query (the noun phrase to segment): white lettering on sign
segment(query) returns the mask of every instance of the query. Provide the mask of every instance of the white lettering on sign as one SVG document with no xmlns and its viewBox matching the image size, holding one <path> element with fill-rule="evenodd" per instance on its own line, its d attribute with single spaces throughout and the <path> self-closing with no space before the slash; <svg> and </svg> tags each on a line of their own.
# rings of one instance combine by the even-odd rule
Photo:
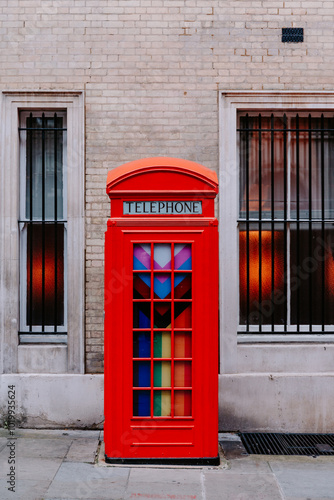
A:
<svg viewBox="0 0 334 500">
<path fill-rule="evenodd" d="M 169 214 L 176 215 L 187 214 L 202 215 L 202 201 L 123 201 L 123 215 L 163 214 Z"/>
</svg>

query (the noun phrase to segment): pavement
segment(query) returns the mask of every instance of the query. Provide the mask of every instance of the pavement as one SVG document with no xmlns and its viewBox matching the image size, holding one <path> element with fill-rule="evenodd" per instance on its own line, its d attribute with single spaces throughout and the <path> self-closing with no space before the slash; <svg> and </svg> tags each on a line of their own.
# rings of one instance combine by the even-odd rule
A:
<svg viewBox="0 0 334 500">
<path fill-rule="evenodd" d="M 101 431 L 65 430 L 40 430 L 16 429 L 12 436 L 7 429 L 0 429 L 0 500 L 75 500 L 79 499 L 94 500 L 138 499 L 143 500 L 301 500 L 321 500 L 334 499 L 334 457 L 297 457 L 247 455 L 238 436 L 230 433 L 220 434 L 219 439 L 221 446 L 221 462 L 219 466 L 145 466 L 109 465 L 104 462 L 103 437 Z"/>
</svg>

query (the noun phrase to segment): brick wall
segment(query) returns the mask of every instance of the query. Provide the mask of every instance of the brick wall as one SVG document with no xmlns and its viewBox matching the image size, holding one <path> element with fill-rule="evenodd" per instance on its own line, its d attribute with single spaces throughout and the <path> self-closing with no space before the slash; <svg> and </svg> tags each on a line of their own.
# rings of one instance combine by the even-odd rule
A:
<svg viewBox="0 0 334 500">
<path fill-rule="evenodd" d="M 109 210 L 105 189 L 107 171 L 122 163 L 146 156 L 176 156 L 199 162 L 213 169 L 218 169 L 218 90 L 252 89 L 257 90 L 313 90 L 332 89 L 334 81 L 334 37 L 333 33 L 334 5 L 333 1 L 126 0 L 0 0 L 0 89 L 84 89 L 86 102 L 86 364 L 88 373 L 103 371 L 103 263 L 104 233 Z M 281 44 L 281 27 L 304 27 L 304 44 Z"/>
</svg>

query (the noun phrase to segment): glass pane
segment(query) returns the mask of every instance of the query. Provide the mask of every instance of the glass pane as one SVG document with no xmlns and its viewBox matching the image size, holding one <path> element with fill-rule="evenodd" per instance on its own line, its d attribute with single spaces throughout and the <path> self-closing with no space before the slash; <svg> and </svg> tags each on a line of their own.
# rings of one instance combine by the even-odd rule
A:
<svg viewBox="0 0 334 500">
<path fill-rule="evenodd" d="M 154 327 L 157 328 L 171 328 L 171 303 L 155 303 L 154 306 Z"/>
<path fill-rule="evenodd" d="M 187 358 L 192 356 L 192 341 L 191 332 L 175 332 L 174 335 L 174 357 L 177 358 Z"/>
<path fill-rule="evenodd" d="M 150 416 L 150 391 L 144 391 L 134 391 L 133 394 L 133 415 L 136 416 Z"/>
<path fill-rule="evenodd" d="M 133 335 L 133 357 L 138 358 L 149 358 L 151 355 L 151 336 L 150 332 L 134 332 Z"/>
<path fill-rule="evenodd" d="M 150 387 L 151 383 L 150 382 L 151 378 L 150 373 L 151 375 L 151 365 L 150 361 L 134 361 L 133 364 L 133 386 L 136 387 Z"/>
<path fill-rule="evenodd" d="M 249 273 L 247 277 L 247 231 L 240 231 L 239 236 L 239 269 L 240 291 L 240 324 L 253 324 L 257 325 L 261 322 L 263 324 L 271 324 L 273 320 L 275 324 L 284 324 L 286 311 L 286 298 L 284 294 L 284 235 L 283 231 L 274 231 L 274 250 L 272 253 L 272 235 L 271 231 L 261 231 L 261 259 L 260 259 L 259 230 L 250 230 L 248 244 L 249 249 L 248 262 Z M 249 309 L 247 312 L 247 280 L 248 278 L 249 296 Z M 260 262 L 261 260 L 261 284 L 260 281 Z M 274 277 L 274 283 L 272 283 L 272 277 Z M 271 261 L 274 255 L 274 262 Z"/>
<path fill-rule="evenodd" d="M 35 224 L 28 224 L 27 231 L 27 325 L 64 325 L 64 224 Z"/>
<path fill-rule="evenodd" d="M 145 270 L 145 269 L 149 270 L 151 267 L 151 245 L 149 244 L 135 244 L 134 246 L 133 265 L 133 269 L 136 270 Z"/>
<path fill-rule="evenodd" d="M 167 358 L 171 357 L 171 333 L 169 332 L 155 332 L 154 335 L 154 357 L 157 358 Z"/>
<path fill-rule="evenodd" d="M 334 230 L 326 225 L 323 236 L 321 229 L 313 229 L 311 237 L 308 228 L 308 224 L 300 224 L 299 231 L 295 224 L 291 229 L 291 322 L 294 324 L 315 324 L 320 325 L 325 324 L 334 325 L 334 319 Z"/>
<path fill-rule="evenodd" d="M 150 318 L 151 314 L 151 304 L 148 302 L 137 302 L 133 303 L 133 327 L 136 328 L 150 328 L 151 324 Z"/>
<path fill-rule="evenodd" d="M 191 370 L 192 366 L 192 362 L 190 361 L 175 361 L 174 364 L 174 386 L 177 387 L 191 387 L 192 383 L 192 374 Z"/>
<path fill-rule="evenodd" d="M 177 328 L 191 328 L 192 322 L 192 308 L 191 303 L 183 303 L 185 302 L 179 303 L 175 302 L 174 307 L 174 327 Z"/>
<path fill-rule="evenodd" d="M 171 391 L 161 390 L 163 391 L 157 390 L 155 391 L 154 392 L 154 416 L 171 416 Z"/>
<path fill-rule="evenodd" d="M 44 121 L 39 117 L 28 117 L 26 121 L 26 127 L 35 130 L 28 130 L 26 134 L 26 216 L 29 220 L 31 215 L 34 220 L 43 218 L 43 202 L 44 204 L 44 217 L 48 220 L 63 219 L 63 132 L 51 130 L 55 128 L 62 128 L 63 124 L 63 117 L 57 117 L 56 121 L 53 117 L 44 117 Z M 55 191 L 57 196 L 57 217 L 55 217 Z M 45 131 L 43 136 L 41 129 L 43 127 L 49 129 Z M 44 201 L 43 198 L 43 176 L 44 178 Z M 31 193 L 33 201 L 31 205 Z"/>
<path fill-rule="evenodd" d="M 322 134 L 320 130 L 323 122 L 324 129 L 330 128 L 333 129 L 334 119 L 325 117 L 322 121 L 320 116 L 311 118 L 311 151 L 309 148 L 309 132 L 299 132 L 299 141 L 297 141 L 296 133 L 292 134 L 291 143 L 291 202 L 292 216 L 296 217 L 297 208 L 299 208 L 299 218 L 309 217 L 310 204 L 309 199 L 309 187 L 311 182 L 312 199 L 311 208 L 311 216 L 314 218 L 321 218 L 322 206 L 322 175 L 324 184 L 324 211 L 325 218 L 333 217 L 333 196 L 329 193 L 333 193 L 334 179 L 334 173 L 331 167 L 334 153 L 334 137 L 333 132 L 324 131 Z M 309 129 L 309 117 L 298 117 L 298 129 Z M 292 117 L 291 122 L 292 128 L 297 128 L 297 117 Z"/>
<path fill-rule="evenodd" d="M 191 274 L 175 274 L 174 277 L 174 298 L 177 299 L 191 299 L 192 295 L 191 286 Z"/>
<path fill-rule="evenodd" d="M 240 127 L 245 130 L 241 132 L 240 137 L 240 216 L 245 218 L 247 207 L 253 218 L 259 216 L 261 210 L 262 218 L 270 217 L 273 206 L 275 217 L 282 216 L 284 208 L 284 135 L 283 130 L 284 126 L 283 115 L 274 117 L 273 124 L 270 117 L 256 116 L 246 118 L 245 116 L 240 118 Z M 276 130 L 272 135 L 271 132 L 261 132 L 261 140 L 260 137 L 260 129 L 271 129 L 272 125 Z M 247 168 L 248 170 L 248 193 L 247 190 Z M 272 203 L 272 194 L 274 195 L 273 204 Z M 252 130 L 247 132 L 247 128 Z"/>
<path fill-rule="evenodd" d="M 150 299 L 151 283 L 151 278 L 150 273 L 141 273 L 139 274 L 134 274 L 133 279 L 133 298 L 136 299 Z"/>
<path fill-rule="evenodd" d="M 155 361 L 154 364 L 154 387 L 170 387 L 171 385 L 171 362 L 169 361 Z"/>
<path fill-rule="evenodd" d="M 170 270 L 171 268 L 171 245 L 169 244 L 155 244 L 154 247 L 154 269 L 159 270 Z"/>
<path fill-rule="evenodd" d="M 175 416 L 191 416 L 192 414 L 192 398 L 191 391 L 183 391 L 179 390 L 181 391 L 175 391 L 174 394 L 174 412 Z"/>
<path fill-rule="evenodd" d="M 161 299 L 170 299 L 171 297 L 171 275 L 166 273 L 159 273 L 154 275 L 154 298 Z"/>
<path fill-rule="evenodd" d="M 175 244 L 174 247 L 174 268 L 177 270 L 190 270 L 192 269 L 192 265 L 191 246 L 190 244 Z"/>
</svg>

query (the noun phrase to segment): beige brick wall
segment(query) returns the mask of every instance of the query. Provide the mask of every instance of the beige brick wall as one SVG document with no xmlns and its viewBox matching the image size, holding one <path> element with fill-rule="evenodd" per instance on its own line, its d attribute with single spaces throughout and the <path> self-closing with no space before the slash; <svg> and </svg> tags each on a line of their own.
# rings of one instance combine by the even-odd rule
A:
<svg viewBox="0 0 334 500">
<path fill-rule="evenodd" d="M 333 1 L 153 0 L 0 0 L 0 89 L 85 89 L 86 109 L 86 363 L 88 373 L 103 371 L 103 263 L 104 233 L 109 209 L 105 189 L 107 171 L 122 163 L 141 157 L 160 155 L 181 157 L 197 161 L 218 170 L 218 90 L 252 89 L 257 90 L 313 90 L 332 89 L 334 82 L 334 37 L 333 33 L 334 5 Z M 281 27 L 304 27 L 304 44 L 281 44 Z"/>
</svg>

